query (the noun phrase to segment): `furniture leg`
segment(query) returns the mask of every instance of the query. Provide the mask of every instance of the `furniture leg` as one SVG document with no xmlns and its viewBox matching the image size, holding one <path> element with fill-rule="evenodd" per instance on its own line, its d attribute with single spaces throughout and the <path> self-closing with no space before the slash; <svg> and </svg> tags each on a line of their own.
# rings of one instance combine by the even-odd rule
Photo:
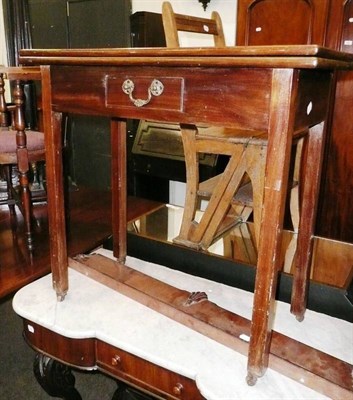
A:
<svg viewBox="0 0 353 400">
<path fill-rule="evenodd" d="M 205 211 L 199 223 L 189 232 L 188 239 L 197 244 L 201 248 L 207 249 L 213 237 L 229 207 L 231 198 L 241 182 L 241 179 L 245 171 L 243 157 L 243 152 L 238 149 L 235 149 L 222 175 L 222 179 L 219 181 L 214 189 Z M 241 164 L 243 168 L 239 168 Z"/>
<path fill-rule="evenodd" d="M 291 107 L 295 102 L 297 88 L 294 71 L 279 69 L 273 71 L 272 84 L 272 92 L 270 108 L 269 132 L 264 195 L 264 203 L 260 231 L 257 270 L 256 275 L 252 321 L 249 348 L 247 381 L 248 385 L 254 385 L 258 377 L 264 374 L 268 365 L 270 342 L 274 312 L 273 308 L 279 267 L 281 255 L 281 243 L 285 205 L 288 181 L 289 168 L 294 120 L 294 112 Z"/>
<path fill-rule="evenodd" d="M 14 92 L 13 91 L 15 107 L 15 118 L 16 140 L 17 150 L 18 168 L 20 188 L 21 202 L 21 206 L 24 219 L 26 240 L 29 250 L 33 250 L 32 223 L 32 208 L 31 193 L 29 187 L 29 165 L 27 145 L 25 130 L 25 123 L 22 111 L 23 103 L 23 91 L 21 87 L 20 80 L 16 80 Z"/>
<path fill-rule="evenodd" d="M 247 172 L 250 178 L 253 189 L 253 215 L 255 235 L 255 243 L 258 248 L 259 242 L 260 230 L 262 210 L 264 193 L 265 177 L 266 159 L 267 147 L 261 147 L 261 148 L 257 145 L 249 144 L 246 150 L 247 162 Z"/>
<path fill-rule="evenodd" d="M 53 279 L 53 285 L 59 301 L 63 300 L 68 290 L 68 262 L 66 240 L 66 223 L 65 221 L 64 192 L 62 156 L 63 150 L 61 133 L 62 117 L 62 113 L 54 112 L 51 109 L 52 99 L 51 84 L 50 67 L 42 67 L 43 103 L 43 116 L 44 124 L 47 128 L 45 136 L 46 159 L 47 171 L 47 189 L 48 217 L 50 236 L 50 256 Z"/>
<path fill-rule="evenodd" d="M 256 265 L 257 261 L 258 253 L 257 254 L 258 245 L 256 242 L 256 238 L 254 239 L 250 231 L 248 223 L 244 223 L 239 226 L 239 229 L 241 237 L 241 238 L 243 242 L 243 248 L 244 246 L 243 254 L 246 255 L 246 259 L 245 257 L 246 262 L 252 265 Z"/>
<path fill-rule="evenodd" d="M 290 191 L 290 214 L 291 220 L 293 227 L 293 234 L 290 242 L 286 250 L 284 262 L 283 271 L 287 273 L 293 273 L 295 262 L 299 229 L 300 211 L 300 206 L 301 188 L 302 184 L 301 180 L 302 160 L 303 148 L 306 147 L 307 135 L 299 140 L 296 146 L 295 162 L 292 181 L 293 182 L 293 186 Z"/>
<path fill-rule="evenodd" d="M 298 321 L 304 320 L 304 315 L 306 308 L 308 285 L 313 246 L 314 228 L 319 190 L 321 169 L 324 147 L 324 122 L 309 129 L 306 158 L 305 163 L 306 166 L 303 175 L 303 193 L 300 216 L 298 241 L 293 283 L 291 303 L 291 311 L 296 317 Z"/>
<path fill-rule="evenodd" d="M 207 249 L 210 245 L 215 235 L 230 207 L 231 200 L 245 172 L 244 155 L 245 150 L 240 146 L 235 146 L 231 143 L 220 143 L 212 139 L 205 139 L 199 140 L 196 138 L 198 128 L 193 125 L 181 124 L 181 132 L 183 143 L 185 158 L 187 178 L 186 195 L 183 217 L 179 235 L 174 240 L 175 243 L 186 244 L 191 247 L 198 249 Z M 198 160 L 199 154 L 205 152 L 219 154 L 228 154 L 230 159 L 220 179 L 216 180 L 215 186 L 211 189 L 209 202 L 203 215 L 199 222 L 195 221 L 195 217 L 199 196 L 210 190 L 199 183 L 199 164 Z"/>
<path fill-rule="evenodd" d="M 38 382 L 48 395 L 54 397 L 58 397 L 65 400 L 83 400 L 79 393 L 75 388 L 75 378 L 71 371 L 71 368 L 51 358 L 40 353 L 37 353 L 35 357 L 33 369 L 34 370 L 34 374 Z"/>
<path fill-rule="evenodd" d="M 185 204 L 181 226 L 179 236 L 180 239 L 187 240 L 194 220 L 198 201 L 197 190 L 198 190 L 199 174 L 199 170 L 198 155 L 195 144 L 196 144 L 195 138 L 197 131 L 197 127 L 193 126 L 191 128 L 187 126 L 181 125 L 181 133 L 183 144 L 186 168 L 186 191 Z"/>
<path fill-rule="evenodd" d="M 201 219 L 200 226 L 202 224 L 207 213 L 208 213 L 207 217 L 209 218 L 208 224 L 204 229 L 202 237 L 200 237 L 201 244 L 201 248 L 206 249 L 209 247 L 220 225 L 230 206 L 232 198 L 240 185 L 243 177 L 246 171 L 245 150 L 244 150 L 239 159 L 238 155 L 233 155 L 230 160 L 224 172 L 221 180 L 215 190 L 210 200 L 202 220 Z M 228 165 L 231 166 L 228 175 Z M 218 190 L 219 187 L 222 193 Z"/>
<path fill-rule="evenodd" d="M 41 174 L 40 168 L 36 162 L 34 162 L 31 164 L 31 168 L 33 173 L 33 180 L 31 184 L 31 191 L 39 191 L 44 190 L 43 181 Z"/>
<path fill-rule="evenodd" d="M 126 161 L 126 121 L 115 119 L 111 119 L 111 143 L 112 165 L 112 219 L 113 241 L 113 251 L 114 255 L 120 262 L 124 263 L 126 258 L 127 250 L 127 194 Z"/>
<path fill-rule="evenodd" d="M 11 165 L 7 165 L 9 166 L 4 166 L 3 168 L 5 179 L 7 183 L 7 192 L 9 207 L 10 213 L 13 217 L 15 214 L 15 199 L 13 198 L 12 183 L 12 169 Z"/>
</svg>

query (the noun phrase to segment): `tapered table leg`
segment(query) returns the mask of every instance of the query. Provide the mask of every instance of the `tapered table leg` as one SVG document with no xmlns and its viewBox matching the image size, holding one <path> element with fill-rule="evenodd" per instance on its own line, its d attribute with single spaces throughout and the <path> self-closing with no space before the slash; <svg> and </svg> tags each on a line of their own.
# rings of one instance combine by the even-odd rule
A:
<svg viewBox="0 0 353 400">
<path fill-rule="evenodd" d="M 299 228 L 300 235 L 298 237 L 296 261 L 293 282 L 293 286 L 291 302 L 291 311 L 296 317 L 298 321 L 302 321 L 306 310 L 307 298 L 314 237 L 314 228 L 316 217 L 322 163 L 324 147 L 324 123 L 322 123 L 310 128 L 307 149 L 306 164 L 305 173 L 303 179 L 304 182 L 303 189 L 300 221 Z"/>
<path fill-rule="evenodd" d="M 274 312 L 274 303 L 276 290 L 278 271 L 280 267 L 280 258 L 283 222 L 288 181 L 289 167 L 292 139 L 291 139 L 294 126 L 294 113 L 291 106 L 295 101 L 297 92 L 296 75 L 290 70 L 275 70 L 273 74 L 269 128 L 269 138 L 266 165 L 266 172 L 263 210 L 260 231 L 258 257 L 254 295 L 254 299 L 249 349 L 247 382 L 250 386 L 255 384 L 258 377 L 262 376 L 267 369 L 269 358 L 269 350 Z"/>
<path fill-rule="evenodd" d="M 127 209 L 126 202 L 127 202 L 126 175 L 126 121 L 112 118 L 111 123 L 111 143 L 112 165 L 112 220 L 113 242 L 113 251 L 114 255 L 120 262 L 124 263 L 126 258 L 127 250 Z"/>
<path fill-rule="evenodd" d="M 63 151 L 61 130 L 62 124 L 62 113 L 53 112 L 51 108 L 52 99 L 50 67 L 44 66 L 42 69 L 42 81 L 43 113 L 44 126 L 47 126 L 45 137 L 46 161 L 47 188 L 48 216 L 50 244 L 50 262 L 53 280 L 53 286 L 59 301 L 64 300 L 68 290 L 68 262 L 66 238 L 66 232 L 64 192 L 63 171 L 62 159 Z"/>
</svg>

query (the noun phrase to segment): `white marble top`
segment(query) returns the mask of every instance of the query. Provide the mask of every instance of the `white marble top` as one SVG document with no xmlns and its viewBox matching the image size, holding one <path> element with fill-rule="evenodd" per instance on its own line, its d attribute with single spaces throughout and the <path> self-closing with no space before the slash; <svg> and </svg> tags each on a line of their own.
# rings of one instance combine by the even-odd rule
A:
<svg viewBox="0 0 353 400">
<path fill-rule="evenodd" d="M 254 387 L 249 387 L 245 381 L 247 361 L 246 357 L 148 308 L 118 293 L 75 271 L 69 269 L 69 292 L 63 302 L 58 302 L 51 281 L 50 274 L 22 288 L 14 297 L 13 308 L 17 314 L 57 333 L 72 338 L 82 338 L 95 337 L 170 370 L 194 379 L 202 395 L 208 400 L 287 399 L 326 399 L 328 398 L 287 377 L 269 369 Z M 350 363 L 353 363 L 353 324 L 308 310 L 301 324 L 290 314 L 288 304 L 277 302 L 276 311 L 275 330 Z M 179 288 L 190 291 L 205 291 L 209 299 L 220 306 L 247 318 L 251 318 L 253 294 L 248 292 L 172 270 L 167 268 L 128 257 L 127 265 Z M 100 249 L 99 253 L 112 257 L 111 252 Z"/>
</svg>

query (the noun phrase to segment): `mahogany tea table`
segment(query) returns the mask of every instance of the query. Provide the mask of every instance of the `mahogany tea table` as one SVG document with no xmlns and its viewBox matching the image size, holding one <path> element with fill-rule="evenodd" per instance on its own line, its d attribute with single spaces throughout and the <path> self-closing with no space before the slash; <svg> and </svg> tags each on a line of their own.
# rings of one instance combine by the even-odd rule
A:
<svg viewBox="0 0 353 400">
<path fill-rule="evenodd" d="M 278 271 L 281 267 L 280 250 L 292 141 L 298 132 L 308 131 L 304 163 L 301 211 L 292 303 L 292 311 L 300 321 L 304 316 L 321 166 L 324 148 L 325 130 L 334 69 L 353 67 L 353 55 L 334 51 L 314 45 L 296 46 L 245 46 L 220 49 L 212 48 L 167 49 L 163 48 L 131 49 L 26 50 L 20 51 L 20 62 L 25 65 L 40 65 L 42 70 L 43 104 L 44 123 L 48 128 L 46 136 L 48 203 L 53 284 L 59 300 L 63 300 L 69 289 L 64 210 L 61 124 L 63 113 L 92 114 L 111 118 L 113 218 L 114 254 L 123 265 L 126 255 L 126 119 L 145 119 L 154 121 L 212 125 L 266 132 L 268 136 L 264 201 L 261 224 L 249 348 L 247 382 L 253 385 L 265 372 L 268 364 Z"/>
</svg>

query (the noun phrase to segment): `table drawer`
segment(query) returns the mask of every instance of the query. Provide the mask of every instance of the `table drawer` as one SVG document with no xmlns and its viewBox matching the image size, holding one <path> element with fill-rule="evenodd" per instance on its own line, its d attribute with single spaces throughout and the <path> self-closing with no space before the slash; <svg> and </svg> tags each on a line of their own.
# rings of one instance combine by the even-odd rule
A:
<svg viewBox="0 0 353 400">
<path fill-rule="evenodd" d="M 97 343 L 97 365 L 114 376 L 133 384 L 151 393 L 166 399 L 175 399 L 194 400 L 203 399 L 196 386 L 195 382 L 191 379 L 185 377 L 170 371 L 120 349 L 114 347 L 98 340 Z"/>
<path fill-rule="evenodd" d="M 149 76 L 140 76 L 135 73 L 128 75 L 107 75 L 105 79 L 105 103 L 107 108 L 132 109 L 146 108 L 150 110 L 169 111 L 175 111 L 179 112 L 183 111 L 184 81 L 183 77 Z"/>
</svg>

